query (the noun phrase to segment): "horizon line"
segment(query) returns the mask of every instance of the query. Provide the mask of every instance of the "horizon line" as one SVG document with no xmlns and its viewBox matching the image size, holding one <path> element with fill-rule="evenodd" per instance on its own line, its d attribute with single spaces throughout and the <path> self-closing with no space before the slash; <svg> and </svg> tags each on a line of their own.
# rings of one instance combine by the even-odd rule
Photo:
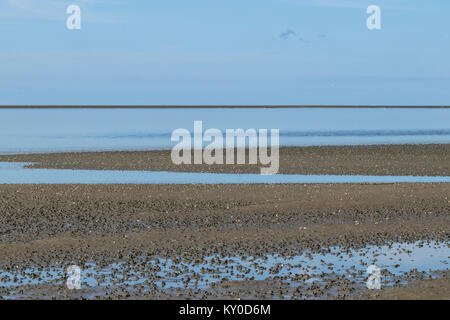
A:
<svg viewBox="0 0 450 320">
<path fill-rule="evenodd" d="M 341 109 L 349 108 L 356 109 L 360 108 L 375 109 L 450 109 L 450 105 L 433 105 L 429 106 L 425 105 L 394 105 L 390 106 L 386 105 L 0 105 L 0 109 L 260 109 L 264 108 L 271 109 L 290 109 L 313 108 L 343 108 Z"/>
</svg>

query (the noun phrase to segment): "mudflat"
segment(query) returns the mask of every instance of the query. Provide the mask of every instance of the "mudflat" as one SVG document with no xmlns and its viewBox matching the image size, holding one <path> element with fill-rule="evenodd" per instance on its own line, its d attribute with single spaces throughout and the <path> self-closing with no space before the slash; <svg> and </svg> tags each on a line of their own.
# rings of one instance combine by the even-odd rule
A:
<svg viewBox="0 0 450 320">
<path fill-rule="evenodd" d="M 380 145 L 358 146 L 328 146 L 306 147 L 280 147 L 280 166 L 279 173 L 286 174 L 321 174 L 344 175 L 403 175 L 426 176 L 450 176 L 450 144 L 429 144 L 425 145 Z M 207 165 L 203 164 L 189 165 L 174 165 L 171 160 L 170 150 L 155 150 L 153 151 L 124 151 L 67 153 L 14 155 L 0 156 L 0 161 L 38 162 L 31 168 L 80 169 L 115 170 L 143 170 L 166 171 L 206 172 L 237 173 L 260 173 L 261 164 L 251 165 Z"/>
<path fill-rule="evenodd" d="M 351 256 L 353 251 L 369 245 L 384 245 L 396 242 L 428 244 L 435 240 L 448 246 L 450 231 L 450 183 L 426 184 L 315 184 L 233 185 L 0 185 L 0 242 L 1 270 L 11 274 L 0 273 L 1 281 L 11 285 L 0 287 L 0 296 L 34 298 L 160 298 L 295 298 L 387 298 L 391 299 L 412 297 L 450 299 L 448 273 L 444 270 L 426 283 L 430 295 L 424 294 L 424 273 L 412 271 L 399 277 L 384 271 L 383 276 L 392 280 L 384 289 L 368 294 L 365 285 L 365 275 L 349 266 L 344 276 L 334 272 L 338 265 L 326 265 L 330 273 L 319 273 L 319 281 L 308 275 L 310 270 L 306 260 L 304 274 L 286 271 L 283 263 L 269 266 L 264 262 L 270 254 L 288 258 L 306 252 L 328 254 L 333 246 L 339 246 L 342 252 Z M 106 286 L 95 285 L 71 291 L 65 285 L 66 267 L 73 264 L 92 271 L 92 280 L 99 284 L 107 280 L 98 270 L 119 263 L 112 272 L 117 276 Z M 256 279 L 246 268 L 270 274 L 271 279 Z M 55 278 L 46 282 L 42 272 L 54 268 Z M 26 283 L 20 278 L 30 274 L 43 281 Z M 245 269 L 235 265 L 232 256 L 248 263 Z M 177 278 L 175 286 L 166 285 Z"/>
</svg>

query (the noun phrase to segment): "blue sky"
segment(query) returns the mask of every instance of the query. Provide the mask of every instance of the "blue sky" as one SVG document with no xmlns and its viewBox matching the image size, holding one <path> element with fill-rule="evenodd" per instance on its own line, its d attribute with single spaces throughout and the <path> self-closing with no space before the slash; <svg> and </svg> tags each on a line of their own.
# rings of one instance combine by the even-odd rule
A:
<svg viewBox="0 0 450 320">
<path fill-rule="evenodd" d="M 191 105 L 202 104 L 336 104 L 437 105 L 450 104 L 450 18 L 450 0 L 232 0 L 132 0 L 2 0 L 0 4 L 0 104 L 110 104 L 114 105 L 181 104 Z M 366 8 L 373 3 L 382 8 L 382 31 L 369 31 L 366 27 Z M 66 27 L 66 9 L 69 4 L 78 4 L 82 10 L 82 29 L 70 31 Z"/>
</svg>

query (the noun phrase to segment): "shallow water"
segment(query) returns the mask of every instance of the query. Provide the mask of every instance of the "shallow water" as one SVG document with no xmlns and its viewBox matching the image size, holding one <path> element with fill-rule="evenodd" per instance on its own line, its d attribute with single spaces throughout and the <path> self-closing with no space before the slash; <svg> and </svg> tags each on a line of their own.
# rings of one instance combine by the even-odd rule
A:
<svg viewBox="0 0 450 320">
<path fill-rule="evenodd" d="M 110 109 L 22 110 L 4 109 L 0 110 L 0 154 L 25 153 L 39 153 L 69 151 L 132 150 L 169 149 L 174 145 L 170 140 L 171 133 L 178 128 L 185 128 L 193 132 L 193 120 L 202 120 L 204 129 L 215 128 L 222 130 L 239 128 L 248 129 L 280 129 L 280 146 L 332 145 L 434 143 L 450 143 L 450 109 L 368 109 L 306 108 L 304 109 L 154 109 L 150 110 L 134 109 Z"/>
<path fill-rule="evenodd" d="M 152 257 L 139 261 L 138 265 L 131 265 L 125 260 L 102 268 L 93 263 L 88 263 L 83 266 L 81 274 L 81 284 L 83 288 L 127 286 L 141 284 L 145 284 L 147 280 L 161 287 L 163 280 L 166 288 L 206 288 L 212 283 L 219 282 L 223 279 L 231 281 L 244 279 L 261 280 L 275 279 L 284 276 L 295 281 L 297 276 L 307 276 L 307 283 L 321 280 L 325 275 L 344 276 L 353 280 L 361 286 L 365 286 L 368 274 L 367 269 L 369 265 L 376 265 L 381 269 L 382 275 L 381 280 L 384 286 L 391 286 L 394 280 L 411 272 L 419 273 L 424 277 L 432 277 L 435 272 L 448 270 L 448 265 L 450 257 L 450 247 L 448 243 L 418 241 L 414 243 L 397 243 L 381 246 L 369 246 L 359 249 L 342 249 L 338 247 L 332 247 L 325 253 L 319 253 L 304 251 L 298 255 L 290 257 L 285 257 L 277 255 L 270 255 L 263 257 L 213 256 L 204 258 L 200 263 L 194 263 L 180 258 L 176 261 L 159 257 Z M 43 270 L 29 268 L 20 272 L 0 271 L 0 287 L 15 287 L 30 284 L 40 284 L 45 283 L 62 284 L 66 281 L 67 275 L 64 267 L 53 267 Z M 14 296 L 13 289 L 10 297 Z"/>
<path fill-rule="evenodd" d="M 0 184 L 238 184 L 261 183 L 301 183 L 305 184 L 318 183 L 429 183 L 450 182 L 450 177 L 444 176 L 375 176 L 353 175 L 297 175 L 293 174 L 285 175 L 281 174 L 271 175 L 249 174 L 230 174 L 208 173 L 178 172 L 148 171 L 91 170 L 47 169 L 28 169 L 23 167 L 32 163 L 14 162 L 0 162 Z"/>
</svg>

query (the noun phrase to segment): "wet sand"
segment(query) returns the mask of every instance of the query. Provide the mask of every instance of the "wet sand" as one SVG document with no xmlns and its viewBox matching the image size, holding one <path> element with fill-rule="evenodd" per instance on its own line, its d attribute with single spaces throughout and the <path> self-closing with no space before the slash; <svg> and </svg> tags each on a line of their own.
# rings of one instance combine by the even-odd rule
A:
<svg viewBox="0 0 450 320">
<path fill-rule="evenodd" d="M 343 175 L 404 175 L 427 176 L 450 176 L 450 144 L 431 144 L 427 145 L 383 145 L 361 146 L 330 146 L 308 147 L 280 147 L 280 174 L 320 174 Z M 0 156 L 0 161 L 29 162 L 37 162 L 32 168 L 120 170 L 188 171 L 197 172 L 246 173 L 260 173 L 261 164 L 253 165 L 174 165 L 171 160 L 170 150 L 163 151 L 128 151 L 92 152 L 16 155 Z"/>
<path fill-rule="evenodd" d="M 349 277 L 333 274 L 334 266 L 330 266 L 330 273 L 320 275 L 321 281 L 311 282 L 309 277 L 300 274 L 280 275 L 278 266 L 269 269 L 272 279 L 256 280 L 245 270 L 232 269 L 227 276 L 220 276 L 214 284 L 197 284 L 202 278 L 215 276 L 214 269 L 220 266 L 231 267 L 226 257 L 264 257 L 273 253 L 285 257 L 298 255 L 306 251 L 322 253 L 337 245 L 345 252 L 369 245 L 384 245 L 394 242 L 407 243 L 436 241 L 448 245 L 450 233 L 450 184 L 430 184 L 244 185 L 0 185 L 0 243 L 1 269 L 22 275 L 30 268 L 46 271 L 50 266 L 59 270 L 58 281 L 42 284 L 20 284 L 20 279 L 0 277 L 0 283 L 10 281 L 17 285 L 10 287 L 0 287 L 0 296 L 7 298 L 12 294 L 29 298 L 141 298 L 161 299 L 194 298 L 212 299 L 219 298 L 307 299 L 382 298 L 433 298 L 450 299 L 449 291 L 448 272 L 437 274 L 438 279 L 422 282 L 431 275 L 412 271 L 400 277 L 385 273 L 393 282 L 379 291 L 367 292 L 362 271 L 348 270 Z M 120 275 L 115 284 L 105 288 L 93 287 L 70 291 L 65 286 L 65 267 L 75 264 L 84 269 L 92 262 L 100 268 L 121 261 L 126 266 L 116 271 Z M 182 279 L 178 288 L 165 285 L 171 280 L 157 275 L 166 263 L 165 258 L 179 260 L 178 267 L 172 268 L 173 276 Z M 143 283 L 123 285 L 124 279 L 132 282 L 137 271 L 147 280 Z M 208 262 L 207 267 L 197 270 L 205 258 L 215 255 L 222 259 Z M 230 280 L 232 274 L 240 276 L 240 281 Z M 264 264 L 255 264 L 255 268 L 265 268 Z M 36 272 L 34 278 L 42 277 L 42 272 Z M 193 265 L 188 271 L 182 266 Z M 430 290 L 423 290 L 424 282 Z M 101 275 L 94 276 L 101 282 Z"/>
<path fill-rule="evenodd" d="M 410 300 L 450 300 L 450 283 L 449 274 L 447 273 L 445 278 L 440 279 L 412 281 L 409 285 L 387 290 L 382 290 L 378 292 L 370 292 L 360 296 L 360 298 L 365 299 L 399 300 L 397 299 Z"/>
<path fill-rule="evenodd" d="M 450 286 L 447 266 L 432 272 L 422 272 L 410 268 L 408 272 L 399 273 L 405 258 L 399 250 L 395 263 L 382 271 L 384 280 L 382 290 L 367 290 L 365 269 L 368 263 L 376 263 L 383 250 L 374 252 L 364 251 L 367 246 L 390 246 L 410 243 L 419 248 L 430 246 L 441 252 L 448 247 L 450 232 L 450 184 L 442 183 L 418 184 L 349 184 L 201 185 L 0 185 L 0 297 L 9 298 L 190 299 L 238 299 L 450 299 Z M 450 176 L 450 144 L 436 145 L 365 146 L 280 148 L 280 173 L 295 174 L 427 175 L 432 176 Z M 174 166 L 170 160 L 170 151 L 149 151 L 41 154 L 0 156 L 0 161 L 36 162 L 36 168 L 92 169 L 259 173 L 260 165 L 211 166 L 201 165 Z M 94 285 L 83 285 L 81 290 L 68 290 L 65 284 L 67 267 L 73 264 L 93 272 Z M 324 260 L 316 271 L 311 254 L 329 254 L 333 247 L 340 248 L 333 259 L 344 259 L 357 255 L 362 258 L 342 273 L 336 264 Z M 267 257 L 273 255 L 287 258 L 306 254 L 308 258 L 299 274 L 293 261 L 270 266 Z M 101 274 L 102 270 L 114 270 L 110 275 Z M 442 261 L 448 263 L 449 255 L 442 255 Z M 47 280 L 52 269 L 52 280 Z M 26 284 L 25 278 L 33 280 Z"/>
</svg>

